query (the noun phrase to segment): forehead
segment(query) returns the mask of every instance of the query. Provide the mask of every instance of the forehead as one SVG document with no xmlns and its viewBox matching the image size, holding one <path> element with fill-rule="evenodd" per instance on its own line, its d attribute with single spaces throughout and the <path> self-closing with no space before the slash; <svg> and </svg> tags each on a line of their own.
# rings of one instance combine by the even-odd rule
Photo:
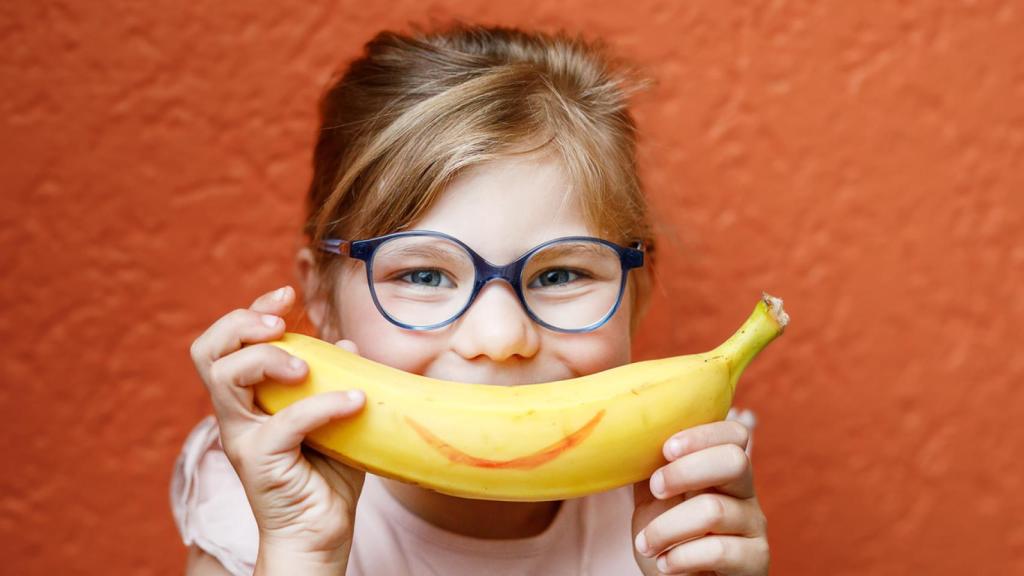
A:
<svg viewBox="0 0 1024 576">
<path fill-rule="evenodd" d="M 574 191 L 561 163 L 551 154 L 507 157 L 468 167 L 456 177 L 423 216 L 412 224 L 411 228 L 437 230 L 459 238 L 487 259 L 496 263 L 511 261 L 534 246 L 556 237 L 576 235 L 596 235 L 586 223 L 579 195 Z"/>
</svg>

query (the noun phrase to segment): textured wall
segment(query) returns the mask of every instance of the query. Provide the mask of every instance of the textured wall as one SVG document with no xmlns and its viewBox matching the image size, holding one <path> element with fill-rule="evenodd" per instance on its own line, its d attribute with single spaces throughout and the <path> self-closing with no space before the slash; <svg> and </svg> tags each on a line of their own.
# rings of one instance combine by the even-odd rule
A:
<svg viewBox="0 0 1024 576">
<path fill-rule="evenodd" d="M 460 2 L 9 2 L 0 7 L 0 234 L 3 281 L 0 333 L 5 344 L 0 403 L 6 471 L 0 478 L 0 553 L 6 574 L 164 574 L 180 572 L 184 556 L 167 504 L 168 477 L 186 431 L 211 408 L 188 359 L 187 346 L 214 318 L 293 278 L 292 263 L 309 165 L 318 93 L 333 67 L 355 56 L 374 31 L 436 17 L 574 30 L 605 37 L 622 54 L 644 65 L 660 84 L 637 102 L 644 176 L 663 227 L 662 285 L 636 351 L 643 358 L 702 350 L 716 344 L 745 318 L 761 289 L 784 297 L 793 325 L 747 372 L 736 403 L 760 415 L 754 462 L 777 574 L 899 574 L 1024 573 L 1023 356 L 1017 351 L 1024 312 L 1024 169 L 1024 5 L 1012 1 L 910 2 L 527 1 L 518 3 Z"/>
</svg>

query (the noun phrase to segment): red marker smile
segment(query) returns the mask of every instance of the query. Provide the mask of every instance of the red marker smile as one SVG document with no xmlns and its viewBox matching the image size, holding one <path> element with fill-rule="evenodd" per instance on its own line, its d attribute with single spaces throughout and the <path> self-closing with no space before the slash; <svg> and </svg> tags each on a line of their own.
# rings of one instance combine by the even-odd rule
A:
<svg viewBox="0 0 1024 576">
<path fill-rule="evenodd" d="M 453 462 L 484 468 L 503 469 L 515 468 L 522 469 L 532 469 L 553 459 L 567 450 L 580 444 L 593 430 L 603 417 L 606 410 L 602 409 L 579 429 L 556 442 L 531 454 L 507 460 L 493 460 L 470 455 L 450 445 L 410 417 L 405 417 L 406 422 L 429 444 Z"/>
</svg>

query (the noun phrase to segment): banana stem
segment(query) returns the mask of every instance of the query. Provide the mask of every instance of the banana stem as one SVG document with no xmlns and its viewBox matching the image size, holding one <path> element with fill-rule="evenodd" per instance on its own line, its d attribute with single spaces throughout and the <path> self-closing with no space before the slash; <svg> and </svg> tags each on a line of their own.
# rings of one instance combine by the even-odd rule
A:
<svg viewBox="0 0 1024 576">
<path fill-rule="evenodd" d="M 773 340 L 783 332 L 789 320 L 789 316 L 783 309 L 783 300 L 762 292 L 762 297 L 749 317 L 735 333 L 709 354 L 713 356 L 720 355 L 727 357 L 730 371 L 730 384 L 734 393 L 739 378 L 746 366 Z"/>
</svg>

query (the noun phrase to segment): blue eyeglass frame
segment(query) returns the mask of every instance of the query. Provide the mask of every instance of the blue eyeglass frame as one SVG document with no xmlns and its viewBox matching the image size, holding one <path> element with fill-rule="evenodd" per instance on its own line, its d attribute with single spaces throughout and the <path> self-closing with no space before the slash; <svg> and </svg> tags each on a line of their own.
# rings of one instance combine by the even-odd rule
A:
<svg viewBox="0 0 1024 576">
<path fill-rule="evenodd" d="M 380 313 L 393 324 L 406 329 L 417 331 L 431 330 L 443 327 L 456 321 L 471 307 L 479 293 L 488 282 L 497 279 L 504 280 L 512 286 L 523 309 L 534 322 L 550 330 L 566 333 L 585 333 L 595 330 L 606 323 L 617 311 L 620 306 L 629 271 L 644 266 L 643 244 L 638 242 L 632 247 L 625 247 L 601 238 L 585 236 L 569 236 L 552 239 L 533 248 L 514 261 L 504 266 L 492 264 L 460 240 L 442 232 L 427 230 L 409 230 L 367 239 L 350 241 L 337 238 L 328 238 L 321 241 L 319 248 L 324 251 L 361 260 L 365 263 L 368 286 L 374 303 Z M 438 237 L 454 242 L 469 253 L 475 266 L 475 280 L 472 292 L 464 307 L 450 318 L 442 322 L 424 326 L 407 324 L 390 316 L 379 303 L 373 284 L 372 258 L 378 248 L 391 239 L 410 236 Z M 615 304 L 602 319 L 586 327 L 574 329 L 566 329 L 551 325 L 537 317 L 526 302 L 521 285 L 521 275 L 526 263 L 533 254 L 552 244 L 569 240 L 596 242 L 611 248 L 618 254 L 622 270 L 619 291 Z"/>
</svg>

